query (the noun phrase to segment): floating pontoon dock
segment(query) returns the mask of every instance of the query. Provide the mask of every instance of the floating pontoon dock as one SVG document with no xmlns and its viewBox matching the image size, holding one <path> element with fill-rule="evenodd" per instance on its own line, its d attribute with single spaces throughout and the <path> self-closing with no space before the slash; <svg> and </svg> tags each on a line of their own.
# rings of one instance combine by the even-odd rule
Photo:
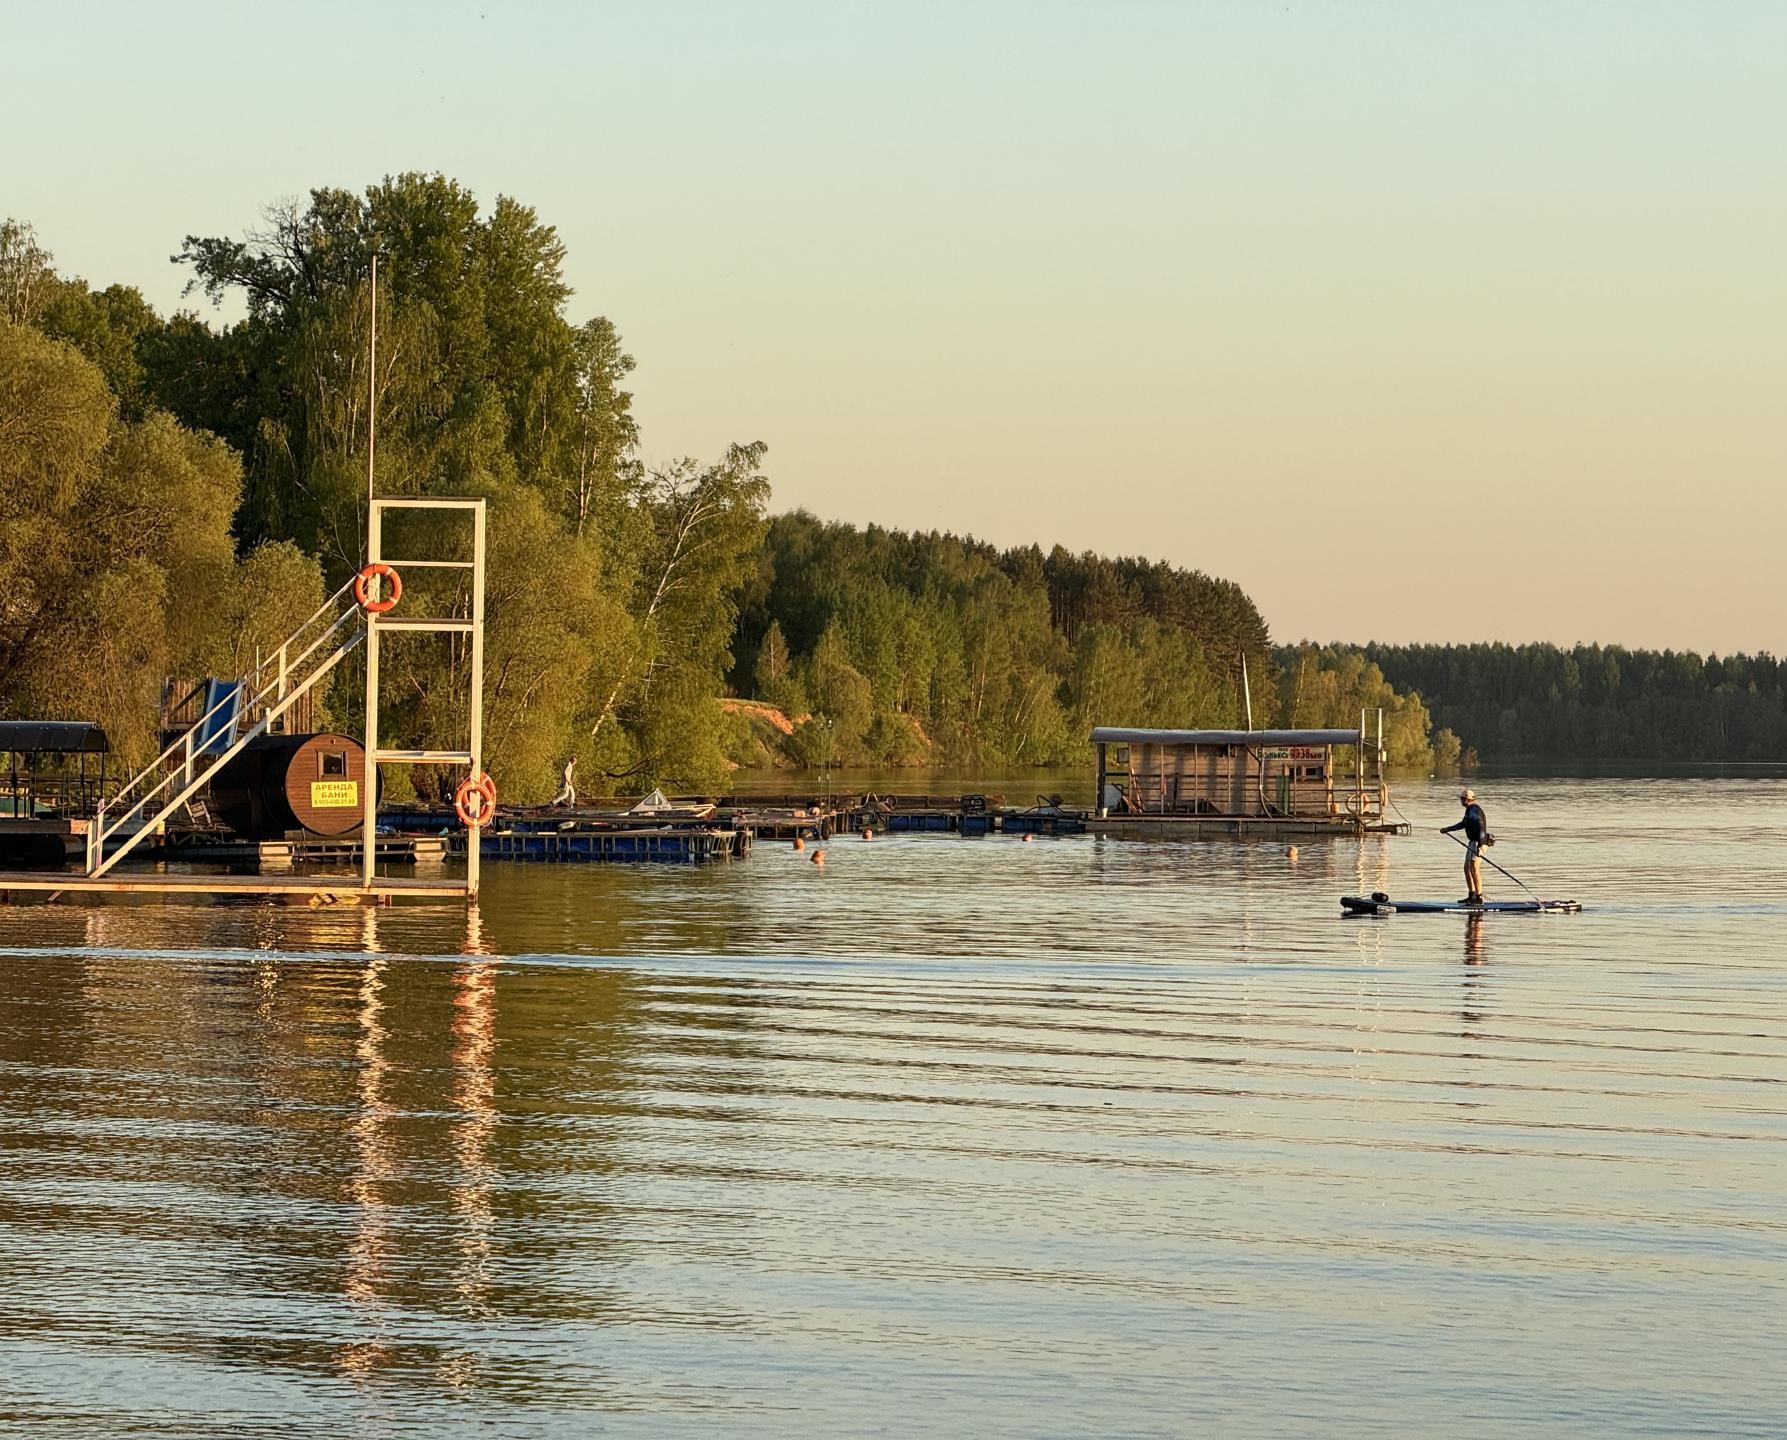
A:
<svg viewBox="0 0 1787 1440">
<path fill-rule="evenodd" d="M 0 904 L 18 896 L 72 894 L 118 896 L 201 896 L 247 898 L 308 898 L 322 904 L 388 903 L 401 899 L 426 900 L 464 899 L 466 888 L 463 879 L 378 876 L 369 887 L 352 876 L 236 874 L 186 874 L 128 871 L 98 877 L 38 871 L 0 874 Z"/>
<path fill-rule="evenodd" d="M 482 677 L 486 535 L 486 503 L 480 498 L 388 499 L 368 496 L 368 564 L 320 606 L 253 674 L 218 687 L 215 703 L 174 737 L 149 765 L 112 792 L 102 786 L 89 798 L 84 767 L 78 778 L 84 799 L 53 817 L 69 828 L 48 840 L 57 852 L 76 839 L 84 850 L 84 873 L 0 872 L 0 900 L 11 895 L 197 895 L 274 898 L 306 897 L 317 903 L 382 903 L 397 899 L 476 900 L 482 849 L 468 845 L 462 875 L 421 878 L 378 874 L 378 860 L 413 866 L 424 844 L 438 855 L 441 842 L 405 841 L 378 836 L 376 774 L 380 763 L 464 766 L 455 819 L 474 832 L 494 815 L 495 786 L 482 771 Z M 230 874 L 124 868 L 124 862 L 166 857 L 170 830 L 191 829 L 213 777 L 255 744 L 284 733 L 287 716 L 352 652 L 365 648 L 364 764 L 357 769 L 342 745 L 325 746 L 302 775 L 287 775 L 305 812 L 357 812 L 361 823 L 333 829 L 306 825 L 338 843 L 338 859 L 358 855 L 358 878 L 310 873 Z M 397 644 L 411 634 L 444 634 L 465 636 L 470 665 L 463 748 L 396 749 L 379 746 L 379 656 L 382 636 Z M 380 545 L 387 511 L 431 512 L 470 521 L 460 555 L 385 558 Z M 392 613 L 403 592 L 399 568 L 468 572 L 468 616 Z M 27 753 L 55 749 L 105 752 L 104 740 L 51 742 L 35 731 L 94 731 L 98 728 L 38 725 L 8 742 Z M 16 829 L 37 825 L 43 797 L 9 773 L 9 816 Z M 253 859 L 292 862 L 289 844 L 278 857 L 256 848 Z"/>
<path fill-rule="evenodd" d="M 484 858 L 521 861 L 697 864 L 741 858 L 750 852 L 752 831 L 740 829 L 644 828 L 561 830 L 510 830 L 498 826 L 481 831 L 479 843 Z M 465 835 L 453 839 L 453 854 L 462 856 L 470 842 Z"/>
</svg>

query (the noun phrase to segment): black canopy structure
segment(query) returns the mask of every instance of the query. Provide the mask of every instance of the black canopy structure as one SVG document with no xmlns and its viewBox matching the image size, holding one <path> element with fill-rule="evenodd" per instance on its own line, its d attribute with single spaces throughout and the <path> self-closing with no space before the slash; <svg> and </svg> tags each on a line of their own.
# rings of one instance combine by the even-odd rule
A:
<svg viewBox="0 0 1787 1440">
<path fill-rule="evenodd" d="M 82 721 L 0 720 L 0 829 L 33 824 L 43 817 L 80 817 L 92 815 L 106 792 L 106 764 L 110 751 L 109 737 L 100 725 Z M 89 755 L 99 756 L 96 773 L 88 773 Z"/>
<path fill-rule="evenodd" d="M 0 720 L 0 751 L 18 754 L 83 753 L 110 753 L 109 739 L 103 728 L 89 721 Z"/>
</svg>

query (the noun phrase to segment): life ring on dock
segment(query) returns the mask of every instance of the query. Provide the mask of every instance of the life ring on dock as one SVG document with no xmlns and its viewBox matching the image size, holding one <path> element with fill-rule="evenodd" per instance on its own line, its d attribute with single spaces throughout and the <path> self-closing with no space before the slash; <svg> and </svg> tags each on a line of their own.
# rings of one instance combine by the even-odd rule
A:
<svg viewBox="0 0 1787 1440">
<path fill-rule="evenodd" d="M 469 829 L 477 829 L 486 824 L 494 813 L 496 802 L 496 786 L 487 772 L 477 777 L 469 777 L 462 782 L 455 793 L 454 806 L 457 817 Z"/>
<path fill-rule="evenodd" d="M 366 565 L 358 572 L 353 583 L 354 598 L 362 609 L 371 614 L 383 614 L 393 609 L 401 598 L 403 588 L 400 575 L 394 567 L 382 562 L 374 562 Z M 386 592 L 382 598 L 375 600 L 371 598 L 371 585 L 376 580 L 386 581 Z"/>
</svg>

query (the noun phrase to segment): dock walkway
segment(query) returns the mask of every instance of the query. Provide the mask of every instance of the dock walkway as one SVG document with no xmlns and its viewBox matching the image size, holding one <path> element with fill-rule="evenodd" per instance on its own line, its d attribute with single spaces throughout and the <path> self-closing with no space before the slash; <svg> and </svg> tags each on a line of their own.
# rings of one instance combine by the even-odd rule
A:
<svg viewBox="0 0 1787 1440">
<path fill-rule="evenodd" d="M 246 898 L 300 898 L 326 904 L 388 903 L 397 900 L 463 900 L 468 890 L 463 878 L 377 877 L 369 887 L 354 876 L 285 876 L 261 874 L 209 874 L 121 871 L 98 877 L 38 871 L 0 873 L 0 904 L 16 896 L 74 894 L 121 896 L 216 896 Z"/>
</svg>

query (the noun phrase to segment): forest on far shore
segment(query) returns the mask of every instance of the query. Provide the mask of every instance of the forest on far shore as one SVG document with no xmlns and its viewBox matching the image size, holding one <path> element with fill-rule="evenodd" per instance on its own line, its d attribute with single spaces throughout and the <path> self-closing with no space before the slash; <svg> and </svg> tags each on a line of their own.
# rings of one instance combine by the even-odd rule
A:
<svg viewBox="0 0 1787 1440">
<path fill-rule="evenodd" d="M 1420 693 L 1438 725 L 1452 729 L 1484 759 L 1568 761 L 1631 760 L 1713 763 L 1787 763 L 1787 663 L 1769 654 L 1717 656 L 1594 645 L 1500 644 L 1395 646 L 1368 643 L 1358 651 L 1397 687 Z"/>
<path fill-rule="evenodd" d="M 0 221 L 0 616 L 0 717 L 87 718 L 105 724 L 127 764 L 151 754 L 161 700 L 169 683 L 243 674 L 363 562 L 369 388 L 379 414 L 376 477 L 382 495 L 487 496 L 491 515 L 485 687 L 487 765 L 512 800 L 546 799 L 571 755 L 585 790 L 723 789 L 736 768 L 767 765 L 1016 766 L 1084 763 L 1092 726 L 1347 726 L 1382 708 L 1392 765 L 1444 768 L 1472 758 L 1759 760 L 1787 758 L 1787 668 L 1767 656 L 1716 658 L 1592 647 L 1281 645 L 1240 585 L 1159 561 L 834 523 L 802 511 L 770 514 L 769 446 L 743 437 L 717 455 L 646 466 L 627 380 L 635 365 L 615 324 L 598 313 L 574 319 L 559 235 L 528 206 L 504 196 L 487 208 L 449 177 L 406 173 L 357 191 L 327 188 L 267 210 L 262 224 L 235 236 L 186 236 L 175 257 L 194 292 L 246 311 L 229 324 L 156 311 L 135 288 L 64 275 L 31 224 Z M 394 646 L 384 660 L 384 731 L 392 744 L 436 743 L 465 704 L 469 665 L 461 646 Z M 323 702 L 326 723 L 357 728 L 360 684 L 349 660 Z M 380 255 L 377 370 L 368 376 L 372 255 Z M 464 613 L 464 590 L 432 595 L 449 613 Z M 430 777 L 389 776 L 394 796 Z"/>
<path fill-rule="evenodd" d="M 1417 765 L 1431 758 L 1429 720 L 1417 697 L 1395 695 L 1369 663 L 1337 651 L 1303 651 L 1286 667 L 1254 602 L 1233 582 L 1160 563 L 827 523 L 803 513 L 769 515 L 768 446 L 745 438 L 715 456 L 646 467 L 626 379 L 635 365 L 609 318 L 572 319 L 562 241 L 530 207 L 504 196 L 488 208 L 447 176 L 405 173 L 356 192 L 329 188 L 267 210 L 261 225 L 234 236 L 187 235 L 175 257 L 196 293 L 246 309 L 243 319 L 215 325 L 189 310 L 162 316 L 132 287 L 63 275 L 32 224 L 0 222 L 0 557 L 14 581 L 0 597 L 0 715 L 97 719 L 128 762 L 147 758 L 169 682 L 242 674 L 362 563 L 369 388 L 379 416 L 375 479 L 381 495 L 487 496 L 491 515 L 485 682 L 486 762 L 510 799 L 545 799 L 573 754 L 585 789 L 718 788 L 746 764 L 1035 765 L 1081 762 L 1092 724 L 1239 725 L 1246 667 L 1256 723 L 1339 723 L 1381 703 L 1393 712 L 1399 757 Z M 468 657 L 455 643 L 387 648 L 381 708 L 391 744 L 438 742 L 465 702 Z M 356 728 L 359 682 L 349 660 L 326 696 L 323 720 Z M 373 253 L 380 255 L 377 370 L 368 376 Z M 453 614 L 468 601 L 450 590 L 431 597 Z M 429 779 L 390 775 L 394 795 Z"/>
</svg>

